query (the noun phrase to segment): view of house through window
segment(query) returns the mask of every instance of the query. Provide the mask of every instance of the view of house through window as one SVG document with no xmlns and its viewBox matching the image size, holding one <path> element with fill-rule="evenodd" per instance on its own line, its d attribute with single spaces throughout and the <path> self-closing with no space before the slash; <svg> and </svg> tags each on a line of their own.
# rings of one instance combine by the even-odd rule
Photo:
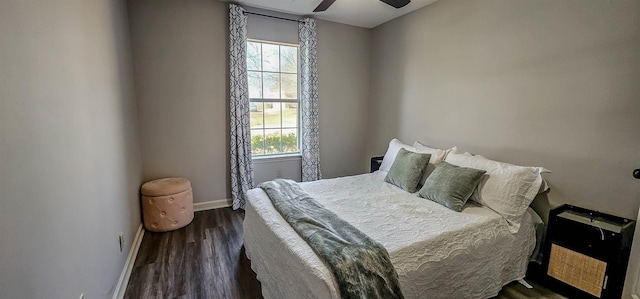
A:
<svg viewBox="0 0 640 299">
<path fill-rule="evenodd" d="M 247 44 L 247 61 L 250 107 L 251 147 L 253 156 L 285 154 L 299 152 L 299 110 L 298 87 L 298 45 L 279 44 L 253 40 L 249 40 Z"/>
</svg>

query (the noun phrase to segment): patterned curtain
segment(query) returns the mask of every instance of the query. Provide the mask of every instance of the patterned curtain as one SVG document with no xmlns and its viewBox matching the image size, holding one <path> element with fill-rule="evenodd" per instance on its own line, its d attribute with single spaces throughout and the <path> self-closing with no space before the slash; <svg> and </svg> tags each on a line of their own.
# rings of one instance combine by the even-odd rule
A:
<svg viewBox="0 0 640 299">
<path fill-rule="evenodd" d="M 306 18 L 299 25 L 300 58 L 301 82 L 300 86 L 301 90 L 300 94 L 301 110 L 301 129 L 302 181 L 312 181 L 321 179 L 319 143 L 318 99 L 317 53 L 316 23 L 314 19 Z"/>
<path fill-rule="evenodd" d="M 245 205 L 244 197 L 247 191 L 254 186 L 253 174 L 253 168 L 251 152 L 250 117 L 246 56 L 247 38 L 247 16 L 244 9 L 234 4 L 230 4 L 229 66 L 230 70 L 230 132 L 231 182 L 233 205 L 233 209 L 244 209 Z"/>
</svg>

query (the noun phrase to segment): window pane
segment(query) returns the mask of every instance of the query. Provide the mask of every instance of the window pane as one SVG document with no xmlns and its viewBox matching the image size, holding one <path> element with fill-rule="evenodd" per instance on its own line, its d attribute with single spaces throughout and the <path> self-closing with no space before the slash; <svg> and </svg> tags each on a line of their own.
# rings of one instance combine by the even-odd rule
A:
<svg viewBox="0 0 640 299">
<path fill-rule="evenodd" d="M 298 85 L 298 61 L 299 49 L 296 47 L 250 41 L 252 42 L 247 42 L 247 63 L 250 104 L 250 121 L 252 154 L 258 156 L 299 152 L 299 103 L 297 102 L 299 90 Z M 296 102 L 280 102 L 282 99 L 291 100 Z M 264 98 L 272 102 L 263 102 Z"/>
<path fill-rule="evenodd" d="M 281 74 L 281 98 L 284 99 L 296 99 L 298 98 L 297 89 L 297 74 L 283 74 L 285 73 Z"/>
<path fill-rule="evenodd" d="M 252 155 L 263 155 L 264 153 L 264 134 L 263 130 L 259 129 L 261 130 L 251 130 L 251 141 Z"/>
<path fill-rule="evenodd" d="M 275 103 L 265 103 L 265 112 L 264 110 L 265 118 L 265 128 L 280 128 L 281 126 L 281 103 L 277 102 Z"/>
<path fill-rule="evenodd" d="M 298 141 L 297 136 L 298 130 L 296 129 L 283 129 L 282 132 L 282 152 L 286 153 L 297 152 L 298 150 Z"/>
<path fill-rule="evenodd" d="M 282 103 L 283 107 L 282 108 L 282 126 L 285 127 L 292 127 L 297 128 L 298 126 L 298 104 L 296 103 Z"/>
<path fill-rule="evenodd" d="M 262 44 L 263 65 L 263 71 L 269 71 L 278 72 L 280 71 L 279 66 L 279 46 L 271 44 Z"/>
<path fill-rule="evenodd" d="M 260 72 L 252 71 L 248 71 L 248 75 L 249 97 L 252 98 L 262 98 L 262 73 Z"/>
<path fill-rule="evenodd" d="M 264 98 L 277 99 L 280 97 L 280 74 L 276 73 L 263 73 L 263 85 L 264 83 L 263 90 L 264 90 L 263 95 Z"/>
<path fill-rule="evenodd" d="M 263 128 L 264 126 L 263 111 L 264 104 L 260 102 L 251 102 L 250 105 L 250 126 L 252 129 L 257 128 Z"/>
<path fill-rule="evenodd" d="M 265 130 L 265 136 L 266 140 L 265 145 L 265 153 L 268 154 L 274 154 L 281 153 L 281 130 L 279 129 L 272 129 L 270 130 Z"/>
<path fill-rule="evenodd" d="M 250 70 L 260 71 L 261 69 L 261 45 L 260 43 L 252 42 L 248 42 L 247 45 L 247 69 Z"/>
<path fill-rule="evenodd" d="M 281 46 L 280 49 L 280 61 L 281 67 L 280 71 L 283 72 L 293 73 L 297 73 L 297 64 L 298 58 L 297 51 L 297 47 Z"/>
</svg>

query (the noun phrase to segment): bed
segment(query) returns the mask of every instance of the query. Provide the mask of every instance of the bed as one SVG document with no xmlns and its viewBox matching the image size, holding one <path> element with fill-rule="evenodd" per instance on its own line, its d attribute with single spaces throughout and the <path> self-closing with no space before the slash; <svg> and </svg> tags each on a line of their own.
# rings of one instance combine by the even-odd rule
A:
<svg viewBox="0 0 640 299">
<path fill-rule="evenodd" d="M 398 275 L 401 289 L 405 298 L 485 298 L 495 296 L 505 284 L 524 277 L 530 257 L 536 246 L 536 226 L 542 221 L 530 207 L 523 217 L 519 229 L 514 233 L 501 215 L 486 207 L 470 202 L 466 204 L 462 212 L 455 212 L 439 204 L 419 197 L 384 181 L 387 171 L 378 171 L 373 173 L 311 182 L 299 183 L 303 189 L 324 206 L 384 246 Z M 262 285 L 262 294 L 266 298 L 341 298 L 332 273 L 307 244 L 280 215 L 262 188 L 249 190 L 246 197 L 244 228 L 244 243 L 246 255 L 251 261 L 251 266 Z"/>
</svg>

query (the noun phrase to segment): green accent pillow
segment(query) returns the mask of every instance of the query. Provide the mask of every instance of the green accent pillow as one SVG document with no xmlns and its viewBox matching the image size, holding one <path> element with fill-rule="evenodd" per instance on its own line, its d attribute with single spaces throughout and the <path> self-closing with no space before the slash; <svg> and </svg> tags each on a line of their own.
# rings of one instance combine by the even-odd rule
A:
<svg viewBox="0 0 640 299">
<path fill-rule="evenodd" d="M 393 184 L 409 192 L 413 193 L 417 191 L 418 184 L 420 181 L 423 173 L 432 155 L 428 154 L 411 152 L 401 147 L 389 171 L 384 180 L 389 183 Z"/>
<path fill-rule="evenodd" d="M 440 204 L 454 211 L 460 212 L 467 201 L 481 180 L 486 171 L 452 165 L 444 161 L 436 165 L 436 168 L 427 179 L 419 192 L 419 196 L 430 200 Z"/>
</svg>

